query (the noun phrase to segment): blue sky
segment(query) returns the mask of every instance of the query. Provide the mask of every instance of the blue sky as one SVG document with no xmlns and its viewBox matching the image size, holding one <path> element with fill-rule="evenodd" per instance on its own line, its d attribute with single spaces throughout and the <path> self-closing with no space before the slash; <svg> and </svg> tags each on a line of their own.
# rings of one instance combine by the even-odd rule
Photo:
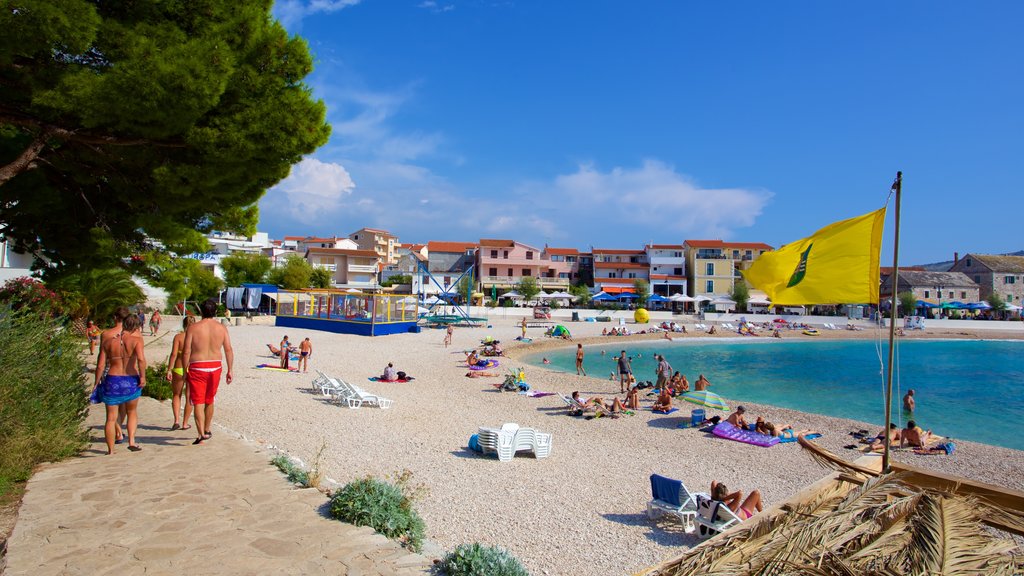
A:
<svg viewBox="0 0 1024 576">
<path fill-rule="evenodd" d="M 999 253 L 1024 249 L 1016 215 L 1021 212 L 1024 159 L 1024 2 L 575 2 L 287 0 L 275 4 L 274 13 L 290 32 L 308 39 L 316 69 L 306 81 L 326 104 L 333 133 L 330 142 L 300 164 L 262 199 L 260 228 L 275 237 L 299 234 L 344 235 L 363 226 L 388 228 L 404 242 L 512 238 L 538 246 L 621 248 L 712 238 L 779 245 L 807 235 L 830 222 L 868 212 L 884 204 L 896 170 L 905 172 L 901 264 L 951 259 L 953 252 Z M 882 262 L 892 262 L 888 241 Z"/>
</svg>

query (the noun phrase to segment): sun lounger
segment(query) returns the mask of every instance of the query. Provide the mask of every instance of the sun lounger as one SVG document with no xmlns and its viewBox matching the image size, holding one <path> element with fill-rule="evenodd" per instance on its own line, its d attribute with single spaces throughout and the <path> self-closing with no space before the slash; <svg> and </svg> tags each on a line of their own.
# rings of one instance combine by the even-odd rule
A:
<svg viewBox="0 0 1024 576">
<path fill-rule="evenodd" d="M 581 415 L 589 409 L 583 405 L 579 402 L 572 398 L 559 394 L 559 396 L 568 408 L 571 415 Z"/>
<path fill-rule="evenodd" d="M 390 408 L 393 401 L 370 393 L 342 379 L 338 378 L 328 377 L 334 387 L 331 391 L 332 395 L 336 396 L 351 409 L 358 409 L 364 404 L 378 407 L 382 409 Z"/>
<path fill-rule="evenodd" d="M 552 434 L 539 432 L 531 428 L 520 427 L 513 423 L 506 423 L 500 428 L 480 427 L 478 431 L 478 441 L 483 453 L 495 453 L 500 461 L 510 461 L 518 451 L 530 451 L 534 453 L 535 458 L 544 458 L 550 455 L 552 443 Z"/>
<path fill-rule="evenodd" d="M 692 533 L 695 529 L 695 517 L 697 513 L 697 505 L 694 494 L 690 492 L 682 481 L 672 479 L 655 474 L 651 474 L 650 478 L 652 498 L 647 505 L 647 514 L 649 518 L 653 519 L 660 515 L 670 515 L 676 517 L 683 523 L 685 532 Z"/>
<path fill-rule="evenodd" d="M 698 534 L 703 538 L 711 537 L 732 526 L 743 521 L 727 506 L 721 502 L 713 500 L 708 496 L 703 494 L 697 494 L 695 497 L 697 513 L 694 519 L 698 525 Z"/>
</svg>

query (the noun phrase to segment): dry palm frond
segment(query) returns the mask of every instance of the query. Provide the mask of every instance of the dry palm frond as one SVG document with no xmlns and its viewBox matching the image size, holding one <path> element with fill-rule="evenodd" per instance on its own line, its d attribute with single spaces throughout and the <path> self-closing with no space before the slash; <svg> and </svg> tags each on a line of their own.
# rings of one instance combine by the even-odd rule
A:
<svg viewBox="0 0 1024 576">
<path fill-rule="evenodd" d="M 933 494 L 925 494 L 915 512 L 911 522 L 913 535 L 910 556 L 912 565 L 923 573 L 942 574 L 950 576 L 987 573 L 998 565 L 1005 565 L 1008 558 L 1004 554 L 1015 547 L 1011 543 L 994 539 L 982 531 L 977 515 L 977 500 L 968 498 L 949 498 Z"/>
</svg>

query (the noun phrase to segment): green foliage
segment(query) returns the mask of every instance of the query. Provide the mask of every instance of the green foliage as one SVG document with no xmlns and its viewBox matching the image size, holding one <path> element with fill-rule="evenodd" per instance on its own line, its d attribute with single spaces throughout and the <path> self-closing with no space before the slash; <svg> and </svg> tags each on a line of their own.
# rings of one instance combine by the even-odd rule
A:
<svg viewBox="0 0 1024 576">
<path fill-rule="evenodd" d="M 746 311 L 750 296 L 749 289 L 745 281 L 738 279 L 734 282 L 734 286 L 730 296 L 736 303 L 737 311 Z"/>
<path fill-rule="evenodd" d="M 992 307 L 992 311 L 997 312 L 1002 312 L 1006 310 L 1006 303 L 1000 295 L 994 292 L 992 292 L 987 299 L 988 304 Z"/>
<path fill-rule="evenodd" d="M 107 325 L 118 306 L 133 306 L 146 300 L 142 289 L 125 270 L 118 268 L 80 270 L 54 281 L 54 285 L 64 290 L 77 300 L 77 316 L 92 319 L 100 325 Z"/>
<path fill-rule="evenodd" d="M 16 484 L 27 480 L 34 466 L 44 461 L 56 461 L 76 454 L 85 444 L 87 433 L 82 424 L 87 411 L 88 402 L 83 375 L 85 367 L 80 355 L 82 339 L 70 329 L 62 326 L 59 319 L 39 315 L 27 307 L 17 311 L 7 307 L 0 311 L 0 392 L 0 497 Z"/>
<path fill-rule="evenodd" d="M 585 308 L 589 307 L 592 298 L 589 290 L 587 286 L 582 284 L 580 285 L 572 285 L 568 290 L 569 293 L 576 297 L 575 304 L 581 308 Z"/>
<path fill-rule="evenodd" d="M 271 463 L 277 467 L 287 478 L 290 482 L 307 487 L 310 485 L 309 474 L 302 468 L 294 463 L 286 455 L 279 455 L 271 460 Z"/>
<path fill-rule="evenodd" d="M 383 287 L 390 287 L 397 284 L 412 284 L 412 276 L 407 274 L 401 274 L 399 275 L 394 275 L 381 282 L 380 285 Z"/>
<path fill-rule="evenodd" d="M 637 307 L 640 308 L 646 306 L 647 300 L 650 294 L 650 290 L 649 283 L 644 279 L 638 278 L 633 281 L 634 290 L 638 297 L 635 302 Z"/>
<path fill-rule="evenodd" d="M 548 302 L 548 306 L 553 310 L 558 310 L 561 306 L 561 305 L 559 300 L 554 299 Z"/>
<path fill-rule="evenodd" d="M 180 302 L 184 300 L 199 301 L 217 297 L 224 283 L 214 275 L 212 271 L 203 267 L 200 261 L 190 258 L 160 259 L 164 264 L 154 267 L 157 276 L 153 283 L 169 292 L 169 302 Z"/>
<path fill-rule="evenodd" d="M 224 281 L 227 286 L 237 287 L 245 283 L 263 283 L 272 266 L 270 258 L 262 254 L 243 254 L 230 255 L 223 258 L 220 263 L 224 273 Z"/>
<path fill-rule="evenodd" d="M 413 507 L 416 491 L 409 484 L 410 473 L 403 473 L 394 484 L 372 477 L 368 477 L 350 482 L 332 495 L 330 502 L 330 514 L 336 519 L 359 526 L 369 526 L 378 532 L 390 538 L 402 538 L 410 549 L 417 552 L 421 550 L 425 532 L 425 524 Z"/>
<path fill-rule="evenodd" d="M 289 290 L 300 290 L 310 287 L 313 270 L 313 268 L 303 257 L 296 254 L 291 254 L 287 256 L 284 266 L 273 268 L 268 275 L 268 282 Z"/>
<path fill-rule="evenodd" d="M 460 545 L 450 552 L 442 559 L 440 567 L 447 576 L 529 576 L 527 571 L 516 558 L 507 551 L 499 547 L 484 546 L 478 543 Z"/>
<path fill-rule="evenodd" d="M 330 271 L 325 268 L 320 267 L 316 267 L 311 270 L 310 287 L 315 288 L 330 288 L 332 285 L 333 277 Z"/>
<path fill-rule="evenodd" d="M 902 292 L 897 294 L 898 305 L 903 316 L 911 315 L 916 311 L 917 305 L 917 299 L 912 292 Z"/>
<path fill-rule="evenodd" d="M 13 308 L 15 310 L 25 310 L 37 314 L 53 317 L 61 317 L 78 305 L 66 301 L 65 295 L 49 289 L 41 281 L 27 277 L 21 277 L 8 280 L 0 289 L 0 306 Z"/>
<path fill-rule="evenodd" d="M 173 389 L 170 382 L 166 380 L 167 366 L 166 362 L 160 362 L 156 363 L 148 363 L 146 371 L 146 386 L 142 388 L 142 395 L 162 401 L 172 398 L 173 394 Z"/>
<path fill-rule="evenodd" d="M 516 291 L 522 295 L 527 302 L 533 300 L 540 291 L 539 285 L 534 277 L 530 276 L 525 276 L 516 284 Z"/>
<path fill-rule="evenodd" d="M 62 275 L 66 268 L 141 267 L 142 256 L 160 251 L 151 238 L 179 255 L 199 250 L 205 242 L 201 234 L 213 229 L 251 234 L 258 220 L 257 203 L 265 191 L 287 175 L 291 166 L 326 142 L 329 135 L 323 103 L 315 100 L 303 80 L 313 69 L 306 41 L 291 35 L 270 16 L 271 1 L 204 0 L 200 2 L 101 2 L 94 0 L 20 0 L 0 8 L 0 226 L 14 246 L 49 261 L 44 273 Z M 23 154 L 34 162 L 12 162 Z"/>
</svg>

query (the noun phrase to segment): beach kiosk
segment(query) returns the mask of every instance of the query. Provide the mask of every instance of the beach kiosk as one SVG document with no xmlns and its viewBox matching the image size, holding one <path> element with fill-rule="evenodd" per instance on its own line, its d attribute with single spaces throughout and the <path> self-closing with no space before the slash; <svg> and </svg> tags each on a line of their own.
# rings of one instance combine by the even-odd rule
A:
<svg viewBox="0 0 1024 576">
<path fill-rule="evenodd" d="M 299 291 L 282 290 L 278 292 L 275 326 L 318 330 L 366 336 L 378 336 L 416 331 L 419 314 L 417 306 L 408 304 L 404 295 L 369 294 L 357 291 L 344 291 L 333 289 L 316 289 Z"/>
</svg>

